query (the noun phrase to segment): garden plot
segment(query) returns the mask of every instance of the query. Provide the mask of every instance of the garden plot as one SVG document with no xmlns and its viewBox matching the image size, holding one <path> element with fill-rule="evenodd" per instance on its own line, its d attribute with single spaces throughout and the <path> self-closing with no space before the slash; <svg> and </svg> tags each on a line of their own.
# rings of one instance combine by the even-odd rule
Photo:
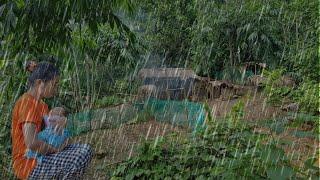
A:
<svg viewBox="0 0 320 180">
<path fill-rule="evenodd" d="M 148 109 L 144 104 L 135 106 L 123 104 L 123 105 L 102 109 L 95 110 L 92 116 L 91 127 L 94 131 L 73 138 L 74 142 L 89 143 L 94 147 L 95 155 L 92 163 L 86 177 L 103 178 L 101 179 L 109 178 L 121 162 L 123 162 L 136 155 L 138 147 L 147 139 L 157 141 L 157 139 L 172 133 L 178 134 L 176 143 L 178 143 L 191 132 L 191 129 L 181 129 L 186 125 L 180 126 L 176 126 L 181 124 L 175 123 L 175 119 L 185 119 L 185 124 L 188 124 L 188 113 L 176 114 L 170 118 L 166 118 L 173 109 L 163 103 L 158 104 L 151 101 L 150 105 Z M 250 98 L 245 97 L 228 101 L 217 100 L 213 102 L 211 100 L 208 104 L 213 109 L 212 114 L 215 117 L 222 120 L 226 120 L 233 107 L 239 100 L 243 101 L 247 100 L 244 107 L 244 122 L 254 126 L 252 133 L 258 133 L 265 137 L 262 142 L 267 144 L 272 141 L 277 143 L 277 147 L 281 148 L 285 153 L 293 167 L 303 169 L 306 161 L 312 157 L 316 157 L 319 146 L 319 141 L 305 125 L 297 123 L 291 120 L 287 113 L 283 112 L 279 107 L 264 105 L 264 96 L 257 95 Z M 142 110 L 150 111 L 149 116 L 145 116 L 141 122 L 138 117 Z M 156 109 L 162 109 L 159 114 L 152 112 L 152 107 Z M 161 104 L 160 108 L 156 106 Z"/>
<path fill-rule="evenodd" d="M 118 163 L 126 160 L 130 157 L 135 156 L 135 151 L 141 142 L 152 139 L 160 138 L 169 134 L 173 133 L 177 134 L 177 139 L 186 136 L 187 130 L 177 127 L 175 127 L 170 124 L 160 123 L 154 120 L 149 120 L 151 121 L 134 124 L 124 124 L 117 128 L 111 129 L 103 129 L 97 130 L 83 134 L 73 138 L 72 141 L 74 142 L 89 143 L 93 148 L 95 153 L 90 167 L 86 175 L 85 179 L 90 179 L 94 178 L 103 179 L 110 177 L 112 170 Z"/>
</svg>

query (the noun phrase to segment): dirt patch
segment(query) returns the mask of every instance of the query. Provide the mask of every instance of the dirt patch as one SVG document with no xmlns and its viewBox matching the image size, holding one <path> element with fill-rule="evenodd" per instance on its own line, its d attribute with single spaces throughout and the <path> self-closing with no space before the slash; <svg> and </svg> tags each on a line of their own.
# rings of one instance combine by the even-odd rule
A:
<svg viewBox="0 0 320 180">
<path fill-rule="evenodd" d="M 156 122 L 155 119 L 147 122 L 135 124 L 125 124 L 119 127 L 114 129 L 110 129 L 96 130 L 92 132 L 86 133 L 72 139 L 73 142 L 77 142 L 90 144 L 94 150 L 94 157 L 86 174 L 85 179 L 104 179 L 109 178 L 112 172 L 112 168 L 119 163 L 135 155 L 138 145 L 142 142 L 149 139 L 153 139 L 167 135 L 174 132 L 179 136 L 183 136 L 187 134 L 187 130 L 167 124 Z"/>
<path fill-rule="evenodd" d="M 276 117 L 280 117 L 284 115 L 285 113 L 278 107 L 267 105 L 266 100 L 266 98 L 261 94 L 263 93 L 255 93 L 253 92 L 249 94 L 251 95 L 241 97 L 234 99 L 225 100 L 219 99 L 214 99 L 208 102 L 210 107 L 212 107 L 212 115 L 217 118 L 222 118 L 226 117 L 228 113 L 230 113 L 232 107 L 240 100 L 242 100 L 245 104 L 244 112 L 245 116 L 244 118 L 245 120 L 254 121 L 262 119 L 262 120 L 266 119 L 270 119 Z"/>
<path fill-rule="evenodd" d="M 279 146 L 282 147 L 290 159 L 292 164 L 297 167 L 301 168 L 304 166 L 304 162 L 309 158 L 315 156 L 313 157 L 318 157 L 316 156 L 318 149 L 319 151 L 319 139 L 307 137 L 296 137 L 291 134 L 293 130 L 289 128 L 283 133 L 279 135 L 273 135 L 279 139 Z M 290 142 L 291 143 L 286 143 L 286 142 Z"/>
</svg>

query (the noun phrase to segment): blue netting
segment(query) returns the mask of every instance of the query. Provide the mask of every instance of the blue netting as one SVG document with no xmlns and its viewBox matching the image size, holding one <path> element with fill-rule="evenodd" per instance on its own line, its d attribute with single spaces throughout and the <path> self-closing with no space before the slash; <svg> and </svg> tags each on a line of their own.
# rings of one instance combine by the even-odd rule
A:
<svg viewBox="0 0 320 180">
<path fill-rule="evenodd" d="M 93 112 L 89 110 L 86 111 L 73 114 L 70 114 L 67 118 L 67 128 L 72 136 L 77 135 L 84 132 L 91 130 L 91 121 Z"/>
<path fill-rule="evenodd" d="M 102 109 L 93 110 L 89 110 L 69 115 L 68 120 L 67 129 L 70 131 L 72 136 L 74 136 L 87 131 L 104 127 L 109 126 L 117 126 L 121 124 L 125 123 L 137 117 L 138 113 L 145 111 L 150 111 L 155 117 L 157 121 L 161 122 L 170 123 L 176 125 L 183 126 L 187 126 L 195 130 L 203 127 L 205 118 L 205 114 L 204 109 L 202 104 L 200 103 L 191 102 L 187 100 L 180 101 L 170 100 L 162 100 L 151 98 L 141 103 L 135 103 L 132 105 L 128 104 L 124 104 L 120 106 L 113 107 Z"/>
<path fill-rule="evenodd" d="M 169 123 L 176 125 L 188 126 L 195 130 L 195 129 L 200 128 L 203 126 L 205 118 L 205 114 L 204 109 L 202 104 L 200 103 L 191 102 L 187 100 L 180 101 L 168 100 L 161 100 L 153 98 L 151 98 L 147 100 L 142 104 L 136 104 L 136 105 L 140 110 L 145 109 L 150 109 L 154 115 L 157 121 Z"/>
</svg>

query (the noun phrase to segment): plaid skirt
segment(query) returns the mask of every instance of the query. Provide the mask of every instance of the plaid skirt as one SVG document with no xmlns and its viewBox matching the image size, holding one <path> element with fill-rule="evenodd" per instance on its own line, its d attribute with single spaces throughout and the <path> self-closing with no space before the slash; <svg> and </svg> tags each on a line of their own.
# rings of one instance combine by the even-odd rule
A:
<svg viewBox="0 0 320 180">
<path fill-rule="evenodd" d="M 45 156 L 43 156 L 42 162 L 38 164 L 33 170 L 27 179 L 81 179 L 85 170 L 92 158 L 92 150 L 90 146 L 85 144 L 70 144 L 62 151 L 58 153 Z"/>
</svg>

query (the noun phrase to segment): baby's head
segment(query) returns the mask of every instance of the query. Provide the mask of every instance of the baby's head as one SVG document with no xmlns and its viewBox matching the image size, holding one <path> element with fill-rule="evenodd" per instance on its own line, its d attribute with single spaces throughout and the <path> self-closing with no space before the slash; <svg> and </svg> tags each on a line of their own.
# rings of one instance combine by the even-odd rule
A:
<svg viewBox="0 0 320 180">
<path fill-rule="evenodd" d="M 56 116 L 65 117 L 66 116 L 66 112 L 64 108 L 60 107 L 56 107 L 52 109 L 51 110 L 48 115 L 51 116 Z"/>
<path fill-rule="evenodd" d="M 66 121 L 67 119 L 65 118 L 66 116 L 66 112 L 64 108 L 60 107 L 56 107 L 52 109 L 51 109 L 48 115 L 44 120 L 46 127 L 50 126 L 53 127 L 58 127 L 56 128 L 61 129 L 65 127 L 66 125 Z M 62 116 L 62 121 L 61 119 Z M 57 120 L 60 119 L 59 121 Z M 64 116 L 64 119 L 63 118 Z"/>
</svg>

